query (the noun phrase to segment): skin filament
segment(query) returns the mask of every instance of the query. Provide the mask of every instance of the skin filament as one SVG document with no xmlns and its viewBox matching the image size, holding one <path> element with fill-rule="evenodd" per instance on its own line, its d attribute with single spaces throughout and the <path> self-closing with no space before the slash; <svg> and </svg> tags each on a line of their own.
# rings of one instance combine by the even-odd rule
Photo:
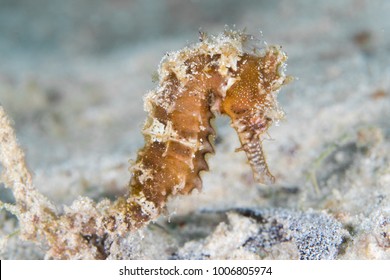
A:
<svg viewBox="0 0 390 280">
<path fill-rule="evenodd" d="M 110 210 L 103 223 L 108 232 L 135 230 L 156 219 L 164 209 L 169 197 L 188 194 L 195 188 L 200 189 L 202 184 L 199 172 L 209 170 L 205 155 L 214 152 L 212 140 L 216 133 L 209 122 L 217 115 L 224 114 L 231 118 L 231 125 L 237 132 L 241 145 L 240 149 L 246 153 L 256 181 L 262 184 L 272 184 L 275 179 L 268 168 L 262 146 L 262 137 L 271 125 L 283 117 L 283 112 L 278 106 L 276 95 L 280 89 L 288 80 L 284 73 L 286 54 L 277 46 L 268 46 L 247 51 L 247 45 L 253 39 L 248 34 L 230 30 L 216 36 L 208 36 L 201 34 L 200 42 L 176 52 L 169 53 L 162 60 L 159 67 L 159 83 L 156 89 L 149 92 L 144 99 L 145 109 L 148 114 L 143 130 L 145 145 L 138 153 L 136 161 L 130 169 L 133 175 L 129 183 L 130 196 L 119 199 Z"/>
</svg>

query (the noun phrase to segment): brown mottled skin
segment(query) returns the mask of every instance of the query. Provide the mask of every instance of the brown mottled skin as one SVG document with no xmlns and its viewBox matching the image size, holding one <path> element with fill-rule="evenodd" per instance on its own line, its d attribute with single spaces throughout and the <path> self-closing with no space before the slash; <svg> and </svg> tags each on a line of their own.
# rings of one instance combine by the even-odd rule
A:
<svg viewBox="0 0 390 280">
<path fill-rule="evenodd" d="M 152 101 L 152 109 L 146 122 L 144 130 L 150 128 L 152 123 L 157 120 L 159 124 L 166 128 L 171 124 L 175 135 L 166 140 L 154 140 L 149 134 L 145 134 L 145 145 L 138 153 L 136 164 L 142 167 L 133 170 L 133 175 L 129 184 L 130 188 L 130 196 L 126 199 L 119 200 L 116 210 L 123 213 L 130 230 L 138 228 L 156 218 L 162 212 L 169 197 L 178 194 L 188 194 L 195 188 L 200 189 L 202 184 L 199 172 L 208 170 L 208 165 L 205 158 L 206 154 L 213 153 L 212 139 L 216 134 L 210 123 L 215 114 L 226 114 L 231 118 L 233 127 L 237 130 L 242 146 L 247 155 L 257 180 L 262 183 L 273 182 L 274 178 L 268 169 L 262 150 L 260 137 L 273 122 L 272 116 L 268 116 L 268 112 L 277 109 L 277 104 L 272 95 L 282 84 L 274 85 L 273 82 L 281 78 L 279 68 L 286 58 L 277 59 L 281 54 L 277 48 L 269 47 L 264 56 L 244 53 L 239 56 L 236 70 L 228 68 L 228 76 L 223 74 L 219 71 L 220 55 L 197 54 L 184 61 L 185 73 L 192 77 L 183 84 L 174 72 L 170 72 L 160 84 L 167 83 L 163 93 L 174 106 L 168 110 L 163 106 Z M 223 90 L 223 86 L 228 84 L 228 78 L 233 78 L 235 82 L 227 90 Z M 151 211 L 144 207 L 145 203 L 153 206 Z"/>
</svg>

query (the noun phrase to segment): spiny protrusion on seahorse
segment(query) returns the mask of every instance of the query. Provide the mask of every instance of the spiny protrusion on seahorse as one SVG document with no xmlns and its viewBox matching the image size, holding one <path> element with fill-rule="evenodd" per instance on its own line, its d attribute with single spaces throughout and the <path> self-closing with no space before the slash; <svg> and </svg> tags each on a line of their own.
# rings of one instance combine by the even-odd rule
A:
<svg viewBox="0 0 390 280">
<path fill-rule="evenodd" d="M 176 52 L 167 53 L 159 65 L 159 85 L 144 97 L 145 110 L 149 114 L 143 129 L 145 145 L 138 153 L 137 159 L 131 169 L 133 175 L 129 184 L 130 192 L 129 197 L 120 199 L 114 207 L 111 224 L 112 231 L 118 226 L 118 220 L 125 223 L 128 230 L 136 229 L 157 218 L 163 210 L 169 197 L 179 194 L 189 194 L 194 188 L 201 189 L 200 172 L 209 170 L 205 155 L 214 152 L 210 139 L 216 134 L 210 122 L 216 114 L 225 114 L 229 116 L 241 142 L 241 148 L 246 154 L 256 179 L 260 184 L 273 182 L 274 178 L 268 168 L 262 148 L 262 137 L 269 127 L 283 116 L 276 99 L 276 95 L 282 85 L 289 81 L 284 72 L 287 56 L 277 46 L 266 46 L 247 51 L 247 46 L 253 37 L 238 31 L 228 30 L 218 36 L 207 36 L 202 32 L 200 42 Z"/>
</svg>

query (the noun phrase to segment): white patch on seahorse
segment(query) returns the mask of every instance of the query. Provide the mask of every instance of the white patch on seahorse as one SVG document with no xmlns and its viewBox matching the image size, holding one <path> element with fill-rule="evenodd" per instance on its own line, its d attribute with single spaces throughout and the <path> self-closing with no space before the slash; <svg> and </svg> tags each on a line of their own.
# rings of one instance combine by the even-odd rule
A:
<svg viewBox="0 0 390 280">
<path fill-rule="evenodd" d="M 129 168 L 129 170 L 132 174 L 133 173 L 136 171 L 141 171 L 141 173 L 138 177 L 139 182 L 142 184 L 143 184 L 148 180 L 153 178 L 153 170 L 149 169 L 147 169 L 144 167 L 142 162 L 134 164 Z"/>
<path fill-rule="evenodd" d="M 155 99 L 156 93 L 155 91 L 150 91 L 143 97 L 144 105 L 144 111 L 145 111 L 150 114 L 153 112 L 154 104 L 153 100 Z"/>
<path fill-rule="evenodd" d="M 149 127 L 144 128 L 143 134 L 147 135 L 151 137 L 152 142 L 165 142 L 172 141 L 177 142 L 183 145 L 191 148 L 197 150 L 200 146 L 197 139 L 195 138 L 186 139 L 178 136 L 178 134 L 173 128 L 172 122 L 168 121 L 166 125 L 165 125 L 158 120 L 154 118 L 153 121 Z"/>
<path fill-rule="evenodd" d="M 147 215 L 153 219 L 159 215 L 159 212 L 155 205 L 152 201 L 147 200 L 147 199 L 142 191 L 138 195 L 133 197 L 129 198 L 128 203 L 130 204 L 134 202 L 140 206 L 143 213 Z"/>
<path fill-rule="evenodd" d="M 233 85 L 238 81 L 241 79 L 239 78 L 228 77 L 226 83 L 221 86 L 221 91 L 223 99 L 226 95 L 226 93 L 231 87 Z"/>
<path fill-rule="evenodd" d="M 143 130 L 143 134 L 151 137 L 151 141 L 154 142 L 166 142 L 173 139 L 177 138 L 177 132 L 173 130 L 172 122 L 168 121 L 166 126 L 154 117 L 153 120 L 151 124 Z"/>
<path fill-rule="evenodd" d="M 151 139 L 152 142 L 158 142 L 167 143 L 165 152 L 163 154 L 165 157 L 169 148 L 169 142 L 176 142 L 181 144 L 191 149 L 191 157 L 185 161 L 192 171 L 194 167 L 192 159 L 195 157 L 195 154 L 198 150 L 203 149 L 203 144 L 199 142 L 197 138 L 191 138 L 187 139 L 180 137 L 176 131 L 173 128 L 172 122 L 168 121 L 166 125 L 160 122 L 156 119 L 153 119 L 152 123 L 148 127 L 144 128 L 143 133 L 144 135 L 148 135 Z"/>
</svg>

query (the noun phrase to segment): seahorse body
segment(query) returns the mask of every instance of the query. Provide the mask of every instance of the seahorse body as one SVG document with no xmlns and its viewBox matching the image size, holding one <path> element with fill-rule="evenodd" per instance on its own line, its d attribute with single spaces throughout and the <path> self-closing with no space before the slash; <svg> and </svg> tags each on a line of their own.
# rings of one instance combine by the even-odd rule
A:
<svg viewBox="0 0 390 280">
<path fill-rule="evenodd" d="M 189 193 L 195 188 L 201 188 L 200 172 L 209 170 L 205 155 L 213 152 L 212 138 L 216 135 L 210 121 L 217 114 L 225 114 L 229 116 L 242 144 L 241 149 L 245 151 L 257 181 L 261 183 L 271 183 L 274 179 L 268 168 L 261 146 L 261 137 L 274 122 L 280 119 L 283 115 L 277 104 L 276 95 L 279 89 L 286 81 L 284 73 L 284 63 L 287 57 L 278 47 L 270 46 L 260 50 L 243 51 L 250 36 L 234 31 L 227 31 L 221 35 L 208 37 L 202 36 L 201 42 L 177 52 L 166 54 L 159 67 L 159 86 L 145 96 L 145 109 L 149 114 L 143 129 L 145 145 L 138 153 L 135 163 L 131 168 L 133 175 L 129 184 L 130 194 L 128 198 L 119 201 L 115 209 L 123 214 L 120 219 L 125 221 L 129 229 L 136 229 L 158 217 L 170 196 Z"/>
</svg>

